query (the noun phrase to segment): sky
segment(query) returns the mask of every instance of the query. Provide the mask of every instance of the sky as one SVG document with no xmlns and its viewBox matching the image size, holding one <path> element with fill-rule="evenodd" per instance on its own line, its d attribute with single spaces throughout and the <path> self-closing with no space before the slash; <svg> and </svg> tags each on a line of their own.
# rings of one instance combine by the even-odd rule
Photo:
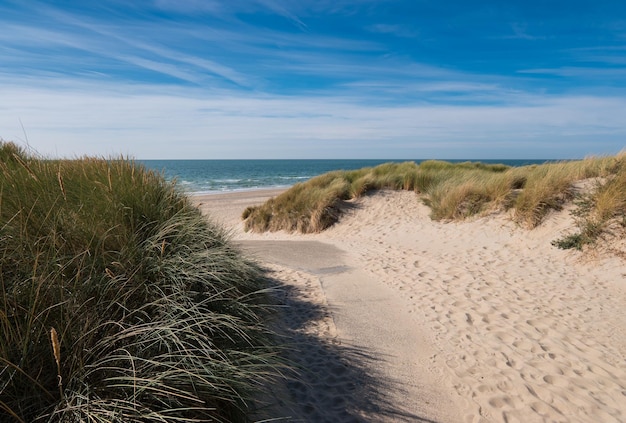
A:
<svg viewBox="0 0 626 423">
<path fill-rule="evenodd" d="M 448 159 L 567 159 L 618 153 L 626 149 L 626 0 L 183 0 L 0 0 L 0 137 L 48 157 L 127 156 L 139 159 L 293 159 L 297 158 Z"/>
</svg>

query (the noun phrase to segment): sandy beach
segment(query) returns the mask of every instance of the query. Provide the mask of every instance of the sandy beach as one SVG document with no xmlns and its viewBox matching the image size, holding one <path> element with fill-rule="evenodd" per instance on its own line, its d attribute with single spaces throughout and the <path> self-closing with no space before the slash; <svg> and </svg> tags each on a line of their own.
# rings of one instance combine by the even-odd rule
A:
<svg viewBox="0 0 626 423">
<path fill-rule="evenodd" d="M 278 189 L 193 197 L 203 212 L 232 231 L 233 240 L 263 264 L 281 287 L 278 300 L 282 303 L 276 329 L 289 341 L 292 349 L 288 356 L 296 368 L 288 381 L 267 388 L 266 404 L 259 407 L 258 417 L 313 422 L 393 421 L 422 422 L 626 422 L 626 261 L 608 255 L 592 258 L 553 247 L 551 241 L 573 230 L 573 221 L 567 209 L 553 214 L 536 230 L 521 229 L 505 215 L 495 215 L 464 222 L 443 223 L 430 220 L 429 210 L 414 193 L 383 191 L 359 199 L 337 224 L 321 234 L 307 235 L 276 233 L 244 233 L 240 217 L 243 210 L 280 193 Z"/>
</svg>

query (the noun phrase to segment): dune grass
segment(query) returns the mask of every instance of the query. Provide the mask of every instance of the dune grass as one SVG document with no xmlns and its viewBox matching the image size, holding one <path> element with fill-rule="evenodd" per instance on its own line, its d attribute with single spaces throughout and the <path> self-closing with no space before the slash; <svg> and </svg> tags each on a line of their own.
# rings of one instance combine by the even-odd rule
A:
<svg viewBox="0 0 626 423">
<path fill-rule="evenodd" d="M 605 171 L 602 178 L 596 181 L 592 189 L 582 193 L 575 200 L 577 207 L 573 212 L 579 231 L 553 242 L 553 244 L 561 248 L 574 248 L 582 250 L 585 245 L 594 244 L 598 238 L 607 235 L 622 238 L 626 236 L 626 154 L 617 157 L 613 163 L 609 163 L 610 167 Z"/>
<path fill-rule="evenodd" d="M 233 248 L 223 230 L 207 221 L 189 201 L 159 175 L 126 160 L 83 159 L 62 161 L 43 160 L 31 157 L 9 142 L 0 145 L 0 287 L 0 420 L 22 422 L 122 422 L 245 421 L 248 402 L 255 388 L 276 373 L 278 366 L 273 338 L 264 324 L 271 310 L 267 296 L 267 282 L 259 268 Z"/>
<path fill-rule="evenodd" d="M 619 181 L 626 165 L 626 154 L 622 154 L 612 157 L 590 158 L 584 160 L 550 163 L 515 168 L 506 166 L 469 162 L 455 164 L 434 160 L 422 162 L 388 163 L 376 167 L 350 171 L 337 171 L 322 175 L 295 186 L 264 204 L 246 209 L 243 215 L 246 230 L 261 232 L 282 230 L 306 233 L 320 232 L 337 222 L 348 201 L 375 190 L 386 189 L 415 191 L 431 209 L 431 218 L 438 220 L 456 220 L 491 212 L 512 209 L 515 220 L 525 227 L 532 228 L 540 224 L 551 210 L 559 209 L 574 198 L 573 184 L 577 181 L 589 178 L 606 178 L 611 183 L 605 188 L 608 192 L 594 203 L 599 208 L 606 207 L 608 216 L 616 213 L 612 208 L 622 200 L 611 200 L 611 206 L 601 206 L 612 198 L 626 198 L 616 186 L 623 187 Z"/>
<path fill-rule="evenodd" d="M 339 218 L 346 200 L 355 199 L 372 191 L 381 189 L 404 190 L 411 190 L 422 193 L 431 191 L 455 174 L 461 172 L 486 174 L 501 173 L 507 168 L 498 164 L 494 166 L 477 163 L 464 163 L 457 165 L 436 161 L 430 161 L 418 165 L 413 162 L 383 164 L 376 167 L 349 171 L 336 171 L 321 175 L 303 183 L 297 184 L 287 191 L 260 206 L 250 207 L 244 211 L 245 229 L 259 232 L 283 230 L 310 233 L 319 232 L 334 224 Z"/>
</svg>

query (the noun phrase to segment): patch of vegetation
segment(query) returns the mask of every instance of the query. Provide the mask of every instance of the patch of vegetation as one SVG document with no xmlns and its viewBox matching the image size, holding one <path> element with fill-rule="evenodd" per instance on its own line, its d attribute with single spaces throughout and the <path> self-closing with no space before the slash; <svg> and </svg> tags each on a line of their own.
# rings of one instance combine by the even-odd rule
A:
<svg viewBox="0 0 626 423">
<path fill-rule="evenodd" d="M 246 259 L 230 244 L 223 230 L 207 221 L 187 198 L 159 175 L 129 161 L 86 158 L 78 160 L 44 160 L 31 157 L 13 143 L 0 144 L 0 373 L 0 421 L 115 422 L 245 421 L 248 403 L 255 388 L 276 373 L 277 363 L 274 342 L 264 323 L 271 309 L 267 296 L 267 282 L 257 266 Z"/>
<path fill-rule="evenodd" d="M 388 163 L 376 167 L 350 171 L 337 171 L 322 175 L 295 186 L 264 204 L 246 209 L 243 215 L 246 230 L 261 232 L 282 230 L 306 233 L 319 232 L 337 222 L 348 201 L 379 189 L 406 190 L 417 192 L 432 211 L 431 216 L 435 220 L 462 219 L 491 211 L 513 209 L 515 221 L 529 228 L 538 226 L 551 210 L 558 210 L 574 197 L 573 183 L 580 180 L 595 177 L 615 177 L 624 167 L 624 154 L 614 157 L 597 158 L 512 168 L 508 166 L 469 162 L 455 164 L 436 160 L 422 162 Z"/>
<path fill-rule="evenodd" d="M 586 238 L 581 234 L 577 233 L 578 234 L 571 234 L 564 237 L 560 239 L 552 241 L 552 245 L 561 249 L 573 249 L 582 250 L 583 246 L 591 241 Z"/>
<path fill-rule="evenodd" d="M 585 245 L 593 244 L 604 235 L 613 232 L 611 228 L 617 229 L 617 235 L 623 234 L 626 227 L 626 154 L 617 157 L 609 173 L 603 176 L 590 191 L 581 194 L 575 202 L 577 207 L 572 213 L 576 220 L 578 232 L 554 241 L 553 245 L 563 249 L 574 249 L 582 250 Z"/>
</svg>

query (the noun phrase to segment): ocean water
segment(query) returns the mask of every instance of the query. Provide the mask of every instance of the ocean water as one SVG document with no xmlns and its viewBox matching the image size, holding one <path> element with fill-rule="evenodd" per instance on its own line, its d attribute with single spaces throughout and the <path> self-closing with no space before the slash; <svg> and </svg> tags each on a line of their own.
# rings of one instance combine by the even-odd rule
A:
<svg viewBox="0 0 626 423">
<path fill-rule="evenodd" d="M 213 193 L 250 190 L 268 188 L 288 187 L 316 176 L 334 170 L 351 170 L 374 166 L 388 162 L 397 162 L 414 161 L 418 163 L 424 160 L 415 160 L 399 159 L 397 160 L 142 160 L 138 161 L 147 167 L 161 173 L 169 180 L 175 180 L 178 186 L 188 193 Z M 477 160 L 486 163 L 500 163 L 512 166 L 520 166 L 545 163 L 549 160 Z M 453 162 L 462 162 L 468 160 L 449 160 Z"/>
</svg>

